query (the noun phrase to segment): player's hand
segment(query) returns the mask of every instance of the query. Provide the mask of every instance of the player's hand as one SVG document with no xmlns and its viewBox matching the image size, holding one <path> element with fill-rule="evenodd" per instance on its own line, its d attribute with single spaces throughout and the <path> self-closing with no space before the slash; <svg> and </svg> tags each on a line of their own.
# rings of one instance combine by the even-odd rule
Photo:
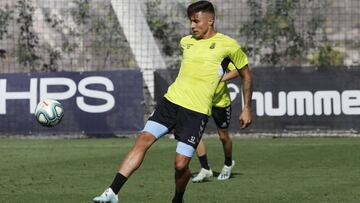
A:
<svg viewBox="0 0 360 203">
<path fill-rule="evenodd" d="M 240 115 L 239 119 L 240 121 L 240 125 L 241 129 L 247 128 L 252 122 L 252 118 L 251 109 L 250 107 L 244 107 L 244 108 L 241 114 Z"/>
</svg>

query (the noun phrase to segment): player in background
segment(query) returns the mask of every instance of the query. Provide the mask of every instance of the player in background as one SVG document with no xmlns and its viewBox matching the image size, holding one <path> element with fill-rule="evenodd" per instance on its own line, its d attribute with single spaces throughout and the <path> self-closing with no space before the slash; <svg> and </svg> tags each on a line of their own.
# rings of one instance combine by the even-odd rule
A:
<svg viewBox="0 0 360 203">
<path fill-rule="evenodd" d="M 192 157 L 201 138 L 211 111 L 213 98 L 216 89 L 221 80 L 226 80 L 228 74 L 223 75 L 224 71 L 221 65 L 223 61 L 229 60 L 238 68 L 240 73 L 243 77 L 244 95 L 244 109 L 240 116 L 240 122 L 242 127 L 246 127 L 251 124 L 251 108 L 250 104 L 252 91 L 252 79 L 250 71 L 248 67 L 248 61 L 247 57 L 235 40 L 223 34 L 216 32 L 214 27 L 215 17 L 215 13 L 213 5 L 207 1 L 199 1 L 190 5 L 187 10 L 188 15 L 191 25 L 192 35 L 185 36 L 181 39 L 180 44 L 183 51 L 182 61 L 177 78 L 169 87 L 167 92 L 155 108 L 155 110 L 146 123 L 144 129 L 137 137 L 133 146 L 122 161 L 112 183 L 101 195 L 94 198 L 94 202 L 109 202 L 114 203 L 118 202 L 118 194 L 123 186 L 131 175 L 139 168 L 145 157 L 146 152 L 157 140 L 172 130 L 174 130 L 175 139 L 177 140 L 174 169 L 175 169 L 175 193 L 172 199 L 172 203 L 180 203 L 185 202 L 183 198 L 188 182 L 191 177 L 191 172 L 189 168 L 189 164 Z M 155 186 L 153 193 L 162 192 L 157 191 Z"/>
<path fill-rule="evenodd" d="M 230 178 L 232 169 L 235 165 L 235 161 L 232 158 L 232 140 L 229 134 L 228 128 L 230 123 L 231 115 L 231 100 L 226 81 L 221 81 L 216 90 L 215 95 L 213 99 L 212 116 L 217 127 L 219 138 L 222 143 L 224 154 L 224 165 L 220 173 L 217 178 L 219 180 L 226 180 Z M 192 177 L 192 182 L 201 182 L 213 176 L 213 172 L 209 166 L 206 151 L 205 145 L 203 139 L 201 139 L 196 150 L 197 155 L 200 162 L 201 168 L 200 172 L 193 178 Z M 235 66 L 230 62 L 226 70 L 230 71 L 237 70 Z M 240 74 L 238 71 L 227 73 L 230 74 L 235 73 L 230 77 L 236 77 Z"/>
</svg>

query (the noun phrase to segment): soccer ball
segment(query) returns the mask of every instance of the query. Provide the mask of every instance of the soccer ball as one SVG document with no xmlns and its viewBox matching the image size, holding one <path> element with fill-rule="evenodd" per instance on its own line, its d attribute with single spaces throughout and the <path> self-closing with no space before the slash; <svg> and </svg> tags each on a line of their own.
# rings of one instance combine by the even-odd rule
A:
<svg viewBox="0 0 360 203">
<path fill-rule="evenodd" d="M 60 123 L 62 119 L 64 114 L 64 110 L 62 104 L 56 100 L 50 99 L 44 99 L 44 100 L 40 102 L 37 106 L 35 110 L 35 116 L 37 121 L 42 125 L 47 127 L 51 127 L 55 126 Z"/>
</svg>

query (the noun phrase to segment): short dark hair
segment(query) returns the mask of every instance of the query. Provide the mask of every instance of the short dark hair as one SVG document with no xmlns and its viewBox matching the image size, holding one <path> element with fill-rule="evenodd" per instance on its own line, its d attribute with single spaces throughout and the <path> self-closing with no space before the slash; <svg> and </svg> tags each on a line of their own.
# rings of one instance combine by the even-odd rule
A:
<svg viewBox="0 0 360 203">
<path fill-rule="evenodd" d="M 213 14 L 215 18 L 215 10 L 212 3 L 208 1 L 197 1 L 199 2 L 192 3 L 192 4 L 188 6 L 187 11 L 188 18 L 189 18 L 194 14 L 198 12 L 207 12 Z"/>
</svg>

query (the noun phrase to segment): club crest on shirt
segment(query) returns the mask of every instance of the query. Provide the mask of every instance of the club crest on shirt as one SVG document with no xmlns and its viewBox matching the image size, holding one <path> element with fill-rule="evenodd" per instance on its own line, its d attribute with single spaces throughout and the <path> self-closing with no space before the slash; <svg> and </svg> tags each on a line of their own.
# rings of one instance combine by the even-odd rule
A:
<svg viewBox="0 0 360 203">
<path fill-rule="evenodd" d="M 213 49 L 216 47 L 216 43 L 212 43 L 210 47 L 208 48 Z"/>
</svg>

